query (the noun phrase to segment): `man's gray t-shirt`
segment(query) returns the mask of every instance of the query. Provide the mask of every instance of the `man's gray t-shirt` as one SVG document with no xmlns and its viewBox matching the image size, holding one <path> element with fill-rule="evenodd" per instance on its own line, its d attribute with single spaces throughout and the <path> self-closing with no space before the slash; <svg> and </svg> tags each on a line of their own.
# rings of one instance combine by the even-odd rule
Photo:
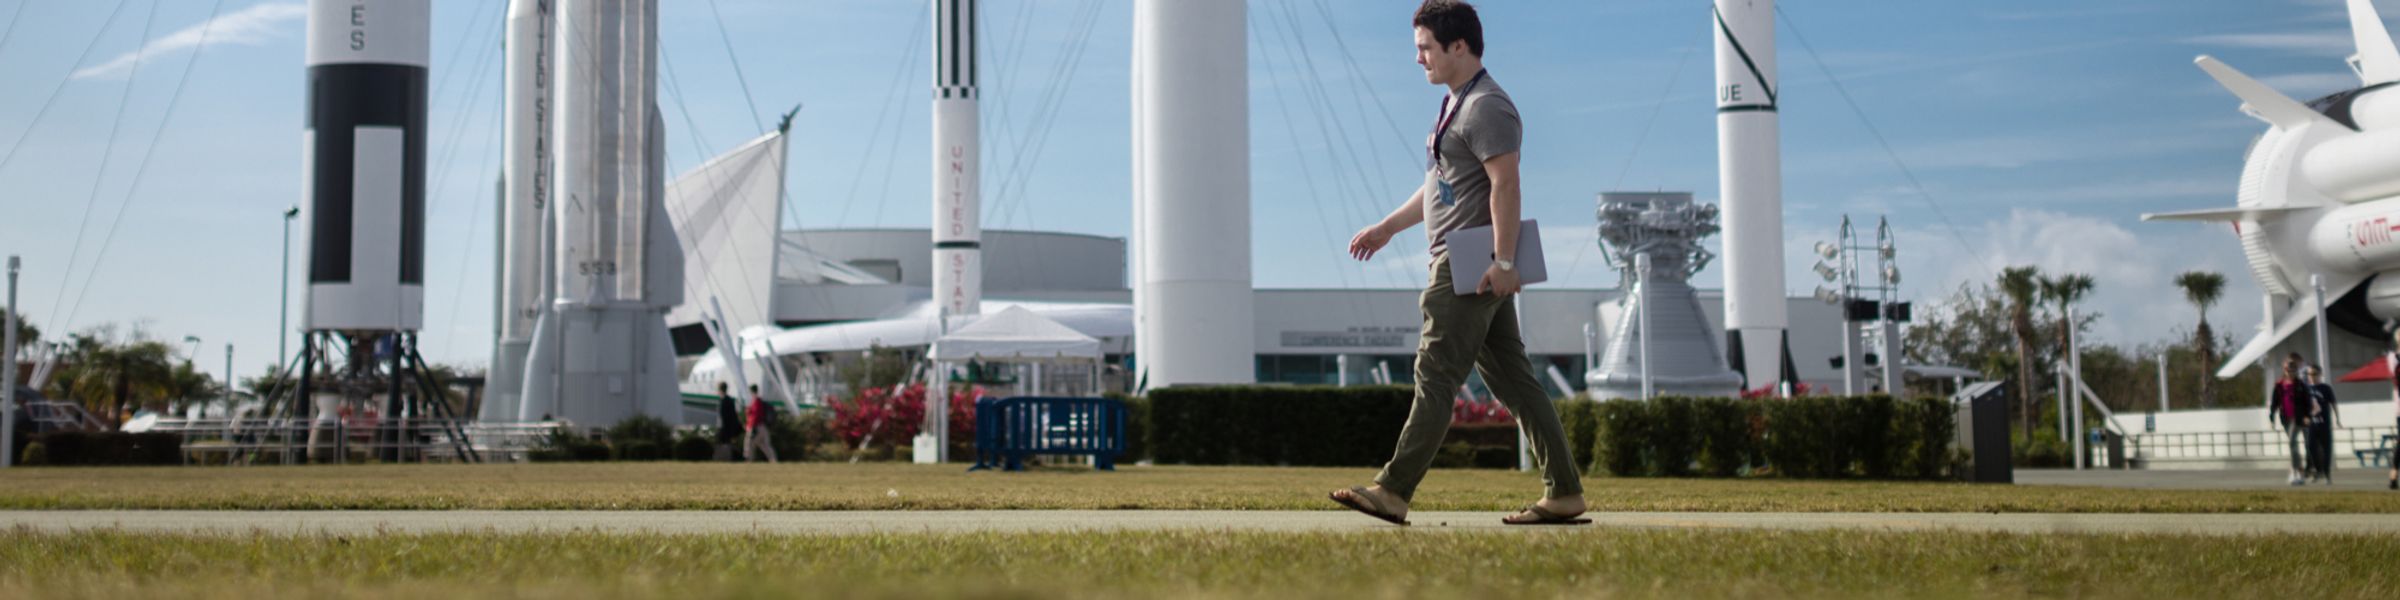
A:
<svg viewBox="0 0 2400 600">
<path fill-rule="evenodd" d="M 1469 90 L 1456 116 L 1452 117 L 1447 134 L 1441 141 L 1437 172 L 1452 188 L 1455 204 L 1446 206 L 1441 202 L 1438 186 L 1429 180 L 1423 190 L 1423 212 L 1429 238 L 1431 254 L 1438 256 L 1446 251 L 1445 234 L 1458 230 L 1492 224 L 1490 201 L 1492 185 L 1482 161 L 1519 151 L 1522 140 L 1522 124 L 1516 108 L 1507 93 L 1487 74 Z M 1436 131 L 1440 129 L 1437 116 Z"/>
</svg>

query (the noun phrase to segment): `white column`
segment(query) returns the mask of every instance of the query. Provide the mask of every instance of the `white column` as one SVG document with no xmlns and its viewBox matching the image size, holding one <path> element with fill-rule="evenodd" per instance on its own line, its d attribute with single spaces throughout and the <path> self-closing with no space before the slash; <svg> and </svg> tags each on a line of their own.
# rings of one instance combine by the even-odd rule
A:
<svg viewBox="0 0 2400 600">
<path fill-rule="evenodd" d="M 1136 99 L 1135 153 L 1138 275 L 1136 296 L 1137 336 L 1150 386 L 1251 383 L 1255 380 L 1250 224 L 1248 111 L 1245 6 L 1241 0 L 1137 0 L 1134 12 Z"/>
<path fill-rule="evenodd" d="M 1778 104 L 1780 88 L 1776 65 L 1773 0 L 1716 0 L 1712 26 L 1715 38 L 1720 186 L 1723 220 L 1725 315 L 1730 340 L 1737 344 L 1746 388 L 1776 387 L 1780 389 L 1787 322 L 1784 288 Z"/>
</svg>

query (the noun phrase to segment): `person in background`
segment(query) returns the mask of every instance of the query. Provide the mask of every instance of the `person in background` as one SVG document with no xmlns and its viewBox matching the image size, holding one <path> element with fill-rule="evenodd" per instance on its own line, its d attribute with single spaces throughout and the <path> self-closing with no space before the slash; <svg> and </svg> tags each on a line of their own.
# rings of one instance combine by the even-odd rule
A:
<svg viewBox="0 0 2400 600">
<path fill-rule="evenodd" d="M 2287 439 L 2291 461 L 2287 483 L 2296 487 L 2304 484 L 2305 459 L 2303 418 L 2309 402 L 2310 391 L 2299 379 L 2299 372 L 2302 362 L 2301 356 L 2295 352 L 2288 355 L 2282 364 L 2281 378 L 2273 384 L 2267 407 L 2269 420 L 2281 428 Z"/>
<path fill-rule="evenodd" d="M 2332 387 L 2323 381 L 2323 371 L 2321 365 L 2310 365 L 2307 370 L 2312 403 L 2310 415 L 2307 420 L 2307 433 L 2310 467 L 2308 476 L 2330 485 L 2333 460 L 2333 430 L 2338 424 L 2338 404 Z"/>
<path fill-rule="evenodd" d="M 750 397 L 747 416 L 745 449 L 744 453 L 745 461 L 755 461 L 757 455 L 763 453 L 769 463 L 779 462 L 772 444 L 770 424 L 772 420 L 771 410 L 761 397 L 757 385 L 749 386 Z"/>
<path fill-rule="evenodd" d="M 719 424 L 715 439 L 716 447 L 714 461 L 727 462 L 732 460 L 734 448 L 741 432 L 747 428 L 734 398 L 729 394 L 729 383 L 719 382 L 717 386 Z"/>
<path fill-rule="evenodd" d="M 2395 414 L 2400 416 L 2400 327 L 2396 327 L 2393 332 L 2394 351 L 2386 356 L 2387 368 L 2391 373 L 2392 384 L 2394 388 L 2393 403 Z M 2386 459 L 2393 465 L 2387 485 L 2389 490 L 2400 490 L 2400 451 Z M 2395 432 L 2400 434 L 2400 417 L 2396 417 Z"/>
</svg>

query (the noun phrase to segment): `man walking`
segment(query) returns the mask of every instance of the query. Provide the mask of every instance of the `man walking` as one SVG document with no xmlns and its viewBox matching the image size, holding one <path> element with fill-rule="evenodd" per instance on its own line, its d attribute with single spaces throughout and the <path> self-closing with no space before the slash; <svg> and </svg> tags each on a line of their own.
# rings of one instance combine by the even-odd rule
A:
<svg viewBox="0 0 2400 600">
<path fill-rule="evenodd" d="M 732 460 L 734 447 L 741 434 L 747 428 L 735 401 L 729 392 L 729 384 L 725 382 L 717 383 L 719 426 L 716 433 L 716 448 L 714 460 L 720 462 L 728 462 Z"/>
<path fill-rule="evenodd" d="M 2315 481 L 2321 481 L 2328 485 L 2332 484 L 2330 473 L 2334 461 L 2332 443 L 2333 430 L 2338 422 L 2338 401 L 2332 387 L 2323 381 L 2323 368 L 2319 365 L 2309 365 L 2306 370 L 2311 396 L 2311 409 L 2306 420 L 2309 460 L 2307 477 Z"/>
<path fill-rule="evenodd" d="M 750 399 L 748 407 L 744 456 L 745 461 L 755 461 L 758 454 L 764 453 L 768 462 L 773 463 L 779 462 L 771 440 L 771 423 L 773 419 L 770 408 L 763 400 L 757 386 L 749 385 Z"/>
<path fill-rule="evenodd" d="M 2291 462 L 2287 480 L 2288 485 L 2300 486 L 2305 484 L 2306 456 L 2303 422 L 2310 399 L 2310 391 L 2298 378 L 2303 359 L 2296 351 L 2288 355 L 2282 364 L 2281 378 L 2273 384 L 2269 398 L 2268 417 L 2281 429 L 2287 439 Z"/>
<path fill-rule="evenodd" d="M 1522 125 L 1512 99 L 1483 68 L 1484 36 L 1475 8 L 1458 0 L 1426 0 L 1412 18 L 1417 58 L 1429 82 L 1449 89 L 1427 144 L 1428 167 L 1424 185 L 1393 213 L 1355 235 L 1348 250 L 1355 259 L 1368 260 L 1397 234 L 1421 222 L 1426 223 L 1432 259 L 1430 281 L 1420 298 L 1423 322 L 1415 368 L 1416 399 L 1393 456 L 1372 486 L 1333 491 L 1335 503 L 1404 526 L 1408 508 L 1448 429 L 1456 394 L 1473 366 L 1531 438 L 1533 456 L 1544 473 L 1545 497 L 1504 520 L 1508 524 L 1587 524 L 1579 473 L 1556 410 L 1536 379 L 1525 349 L 1512 296 L 1522 287 L 1514 265 L 1521 210 L 1519 171 Z M 1471 295 L 1454 294 L 1445 234 L 1489 225 L 1496 254 Z"/>
</svg>

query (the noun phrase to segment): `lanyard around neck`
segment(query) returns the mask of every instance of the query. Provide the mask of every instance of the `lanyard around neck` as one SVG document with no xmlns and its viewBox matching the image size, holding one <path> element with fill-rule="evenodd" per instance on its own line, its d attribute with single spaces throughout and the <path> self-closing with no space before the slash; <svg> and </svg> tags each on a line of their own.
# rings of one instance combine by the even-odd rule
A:
<svg viewBox="0 0 2400 600">
<path fill-rule="evenodd" d="M 1454 94 L 1446 95 L 1443 101 L 1442 109 L 1437 120 L 1437 129 L 1428 147 L 1429 167 L 1438 164 L 1440 157 L 1440 149 L 1442 141 L 1457 115 L 1457 111 L 1462 108 L 1467 95 L 1487 74 L 1489 70 L 1479 70 L 1474 77 Z M 1453 97 L 1457 100 L 1457 106 L 1453 107 Z"/>
</svg>

